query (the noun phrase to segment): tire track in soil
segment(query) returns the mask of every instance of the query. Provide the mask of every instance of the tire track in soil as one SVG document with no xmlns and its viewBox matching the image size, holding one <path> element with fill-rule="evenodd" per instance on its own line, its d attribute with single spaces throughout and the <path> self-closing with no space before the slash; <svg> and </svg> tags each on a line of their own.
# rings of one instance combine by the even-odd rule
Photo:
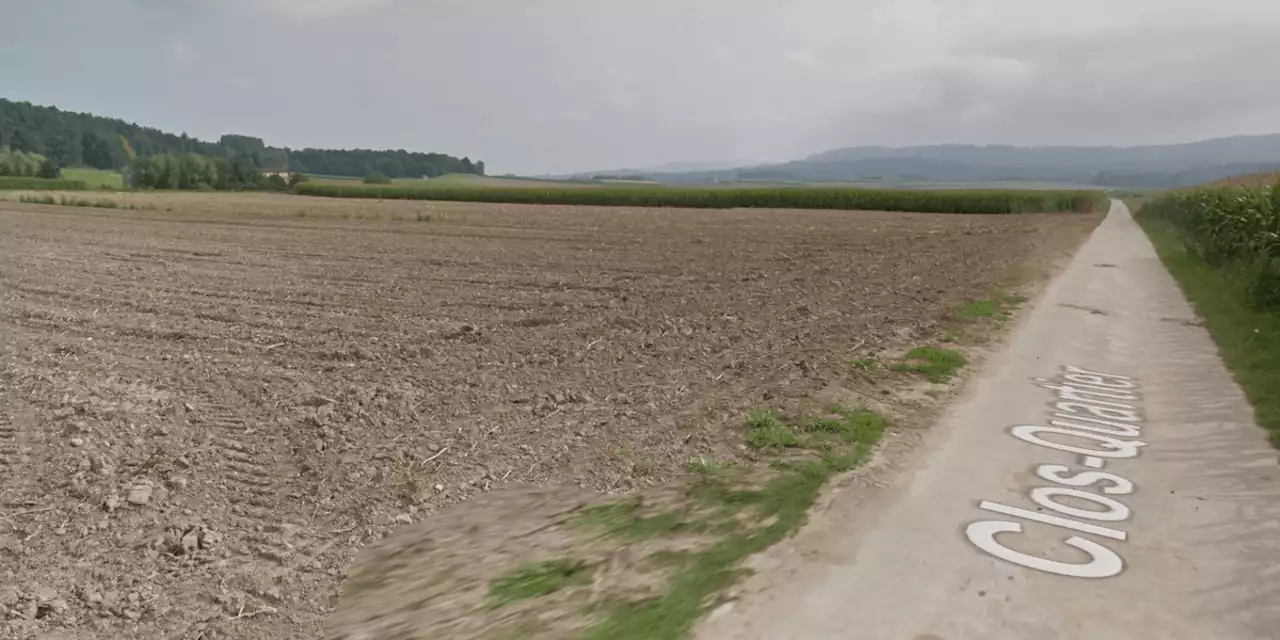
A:
<svg viewBox="0 0 1280 640">
<path fill-rule="evenodd" d="M 0 416 L 0 479 L 6 487 L 10 485 L 9 479 L 16 474 L 16 468 L 20 461 L 21 447 L 19 427 L 13 424 L 8 417 Z"/>
<path fill-rule="evenodd" d="M 296 485 L 297 472 L 286 463 L 288 444 L 274 434 L 265 432 L 227 403 L 203 402 L 193 406 L 194 424 L 210 429 L 207 446 L 215 455 L 209 479 L 226 489 L 221 496 L 225 506 L 220 527 L 226 531 L 231 548 L 240 552 L 244 561 L 237 570 L 248 581 L 249 591 L 263 599 L 274 600 L 280 598 L 271 588 L 279 582 L 293 582 L 300 565 L 309 565 L 310 558 L 297 554 L 298 547 L 307 545 L 301 536 L 306 528 L 305 521 L 291 505 L 300 504 L 298 497 L 304 495 Z M 270 564 L 265 568 L 260 561 Z"/>
</svg>

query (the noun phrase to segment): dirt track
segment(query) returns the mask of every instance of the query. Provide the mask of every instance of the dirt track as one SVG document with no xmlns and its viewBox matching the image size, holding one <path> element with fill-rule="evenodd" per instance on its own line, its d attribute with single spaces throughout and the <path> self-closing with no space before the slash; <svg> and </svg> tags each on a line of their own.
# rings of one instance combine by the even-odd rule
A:
<svg viewBox="0 0 1280 640">
<path fill-rule="evenodd" d="M 854 351 L 899 346 L 930 335 L 951 305 L 976 296 L 1042 246 L 1072 242 L 1098 221 L 1096 216 L 1055 215 L 990 217 L 771 210 L 700 211 L 430 203 L 355 203 L 284 196 L 141 196 L 118 197 L 152 210 L 107 210 L 0 204 L 0 636 L 316 638 L 352 555 L 392 529 L 503 483 L 571 481 L 595 490 L 618 491 L 661 481 L 695 454 L 733 457 L 741 438 L 731 428 L 744 408 L 776 394 L 803 394 L 822 387 Z"/>
</svg>

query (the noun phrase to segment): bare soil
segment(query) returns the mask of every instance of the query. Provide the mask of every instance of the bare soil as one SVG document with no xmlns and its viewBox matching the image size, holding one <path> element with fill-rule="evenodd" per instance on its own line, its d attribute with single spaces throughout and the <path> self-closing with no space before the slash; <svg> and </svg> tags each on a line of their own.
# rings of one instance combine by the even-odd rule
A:
<svg viewBox="0 0 1280 640">
<path fill-rule="evenodd" d="M 765 210 L 712 211 L 401 202 L 353 202 L 270 195 L 124 194 L 111 197 L 137 210 L 0 204 L 0 638 L 316 638 L 332 610 L 349 562 L 362 548 L 399 528 L 504 485 L 571 486 L 589 492 L 627 492 L 665 482 L 690 458 L 739 456 L 741 411 L 762 402 L 817 393 L 850 373 L 845 359 L 931 337 L 954 304 L 981 296 L 1014 266 L 1036 260 L 1045 247 L 1073 246 L 1100 218 L 1092 215 L 972 216 Z"/>
</svg>

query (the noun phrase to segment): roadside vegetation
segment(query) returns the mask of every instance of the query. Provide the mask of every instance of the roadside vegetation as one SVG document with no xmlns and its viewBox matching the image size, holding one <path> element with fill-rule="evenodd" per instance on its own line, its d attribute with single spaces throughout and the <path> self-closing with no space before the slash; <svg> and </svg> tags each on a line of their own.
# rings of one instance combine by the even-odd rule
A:
<svg viewBox="0 0 1280 640">
<path fill-rule="evenodd" d="M 670 582 L 662 595 L 647 600 L 598 604 L 601 614 L 581 637 L 604 640 L 646 640 L 683 638 L 719 592 L 745 575 L 740 562 L 793 534 L 807 519 L 808 512 L 828 478 L 853 469 L 867 460 L 884 433 L 888 422 L 874 412 L 831 404 L 819 412 L 788 415 L 769 409 L 752 410 L 745 418 L 743 428 L 747 446 L 772 469 L 763 479 L 743 467 L 699 459 L 689 464 L 696 475 L 685 489 L 686 501 L 665 511 L 647 512 L 642 500 L 634 497 L 584 510 L 574 519 L 577 527 L 593 534 L 631 543 L 668 537 L 696 535 L 711 541 L 692 551 L 655 550 L 650 560 L 672 567 Z"/>
<path fill-rule="evenodd" d="M 1271 443 L 1280 448 L 1280 184 L 1272 186 L 1214 187 L 1168 193 L 1140 203 L 1136 217 L 1154 244 L 1158 254 L 1206 324 L 1225 361 L 1253 405 L 1258 424 L 1269 431 Z"/>
<path fill-rule="evenodd" d="M 1090 212 L 1098 210 L 1104 200 L 1100 192 L 1000 191 L 919 191 L 794 188 L 743 188 L 739 189 L 620 187 L 593 189 L 533 188 L 490 189 L 484 188 L 421 188 L 409 186 L 375 186 L 312 183 L 300 185 L 294 191 L 306 195 L 332 197 L 546 204 L 568 204 L 610 206 L 718 208 L 758 207 L 769 208 L 831 209 L 1000 214 L 1067 211 Z"/>
</svg>

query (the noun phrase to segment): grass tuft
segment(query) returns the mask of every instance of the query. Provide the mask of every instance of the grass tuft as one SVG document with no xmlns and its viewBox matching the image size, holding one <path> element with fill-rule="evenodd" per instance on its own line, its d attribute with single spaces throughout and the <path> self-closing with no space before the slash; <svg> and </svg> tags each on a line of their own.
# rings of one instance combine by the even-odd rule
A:
<svg viewBox="0 0 1280 640">
<path fill-rule="evenodd" d="M 719 461 L 701 456 L 688 461 L 685 466 L 687 470 L 705 478 L 721 478 L 730 474 L 735 470 L 737 465 L 732 461 Z"/>
<path fill-rule="evenodd" d="M 853 368 L 860 371 L 869 371 L 877 367 L 878 362 L 876 358 L 872 357 L 864 357 L 860 358 L 852 358 L 846 361 Z"/>
<path fill-rule="evenodd" d="M 794 431 L 780 422 L 776 413 L 766 410 L 753 410 L 748 414 L 746 422 L 747 433 L 746 440 L 748 446 L 757 449 L 782 448 L 791 448 L 800 446 L 800 438 Z"/>
<path fill-rule="evenodd" d="M 914 348 L 905 354 L 906 362 L 895 364 L 891 368 L 896 371 L 905 371 L 919 373 L 931 382 L 938 383 L 948 382 L 968 361 L 964 355 L 953 349 L 928 346 Z"/>
<path fill-rule="evenodd" d="M 835 436 L 847 443 L 874 443 L 880 438 L 886 426 L 886 421 L 875 412 L 850 410 L 839 405 L 832 405 L 826 409 L 837 417 L 822 417 L 810 418 L 805 425 L 805 430 L 814 433 Z"/>
<path fill-rule="evenodd" d="M 694 533 L 703 529 L 702 523 L 690 520 L 687 515 L 678 511 L 664 511 L 651 515 L 644 515 L 643 510 L 643 501 L 638 497 L 632 497 L 610 503 L 587 508 L 578 512 L 570 522 L 575 526 L 593 530 L 605 537 L 635 540 L 642 540 L 664 535 L 683 533 Z"/>
<path fill-rule="evenodd" d="M 515 568 L 490 582 L 488 596 L 488 607 L 495 609 L 517 602 L 550 594 L 565 588 L 590 582 L 591 567 L 581 561 L 565 559 L 552 559 Z"/>
<path fill-rule="evenodd" d="M 963 318 L 970 319 L 985 318 L 995 316 L 999 309 L 998 304 L 995 300 L 985 299 L 968 303 L 960 308 L 959 315 Z"/>
<path fill-rule="evenodd" d="M 998 290 L 991 293 L 990 297 L 969 302 L 956 309 L 952 314 L 953 318 L 962 322 L 972 322 L 987 318 L 1003 318 L 1009 316 L 1016 306 L 1026 301 L 1026 297 L 1004 291 Z"/>
</svg>

